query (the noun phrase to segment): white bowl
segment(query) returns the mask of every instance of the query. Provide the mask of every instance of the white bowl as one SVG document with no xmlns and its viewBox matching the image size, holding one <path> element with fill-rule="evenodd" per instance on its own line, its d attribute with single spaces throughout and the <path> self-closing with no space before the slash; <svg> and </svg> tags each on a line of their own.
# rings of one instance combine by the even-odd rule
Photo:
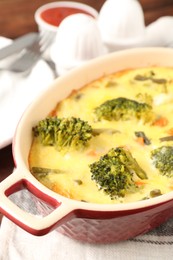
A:
<svg viewBox="0 0 173 260">
<path fill-rule="evenodd" d="M 80 14 L 80 12 L 84 12 L 89 14 L 93 17 L 96 18 L 98 17 L 98 13 L 93 7 L 89 6 L 89 5 L 71 1 L 57 1 L 59 2 L 54 2 L 46 4 L 42 6 L 37 9 L 34 16 L 40 32 L 48 32 L 55 36 L 57 32 L 58 28 L 58 26 L 50 24 L 43 19 L 41 15 L 45 10 L 57 8 L 69 8 L 78 9 Z"/>
</svg>

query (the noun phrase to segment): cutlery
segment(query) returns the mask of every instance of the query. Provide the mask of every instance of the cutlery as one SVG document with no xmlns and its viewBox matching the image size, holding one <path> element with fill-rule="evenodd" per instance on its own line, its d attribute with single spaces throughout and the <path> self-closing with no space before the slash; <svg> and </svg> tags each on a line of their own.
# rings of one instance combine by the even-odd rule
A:
<svg viewBox="0 0 173 260">
<path fill-rule="evenodd" d="M 6 71 L 10 71 L 16 73 L 21 73 L 30 72 L 30 71 L 39 59 L 42 58 L 42 55 L 47 49 L 49 47 L 52 40 L 52 39 L 49 34 L 39 34 L 37 33 L 33 42 L 27 47 L 23 50 L 21 52 L 17 58 L 6 67 L 0 68 L 0 70 Z M 55 77 L 57 76 L 54 62 L 45 58 L 43 58 L 46 63 L 50 66 L 53 72 Z"/>
<path fill-rule="evenodd" d="M 37 33 L 32 32 L 22 36 L 12 41 L 12 43 L 7 46 L 4 47 L 0 49 L 0 60 L 4 60 L 3 59 L 8 57 L 19 52 L 23 49 L 27 47 L 33 43 L 36 39 L 37 37 Z"/>
</svg>

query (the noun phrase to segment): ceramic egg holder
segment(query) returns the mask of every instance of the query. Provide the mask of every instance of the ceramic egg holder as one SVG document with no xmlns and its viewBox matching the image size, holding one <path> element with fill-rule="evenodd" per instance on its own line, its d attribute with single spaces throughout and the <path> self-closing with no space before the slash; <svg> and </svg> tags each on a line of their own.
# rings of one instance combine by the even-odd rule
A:
<svg viewBox="0 0 173 260">
<path fill-rule="evenodd" d="M 103 5 L 101 9 L 97 20 L 94 18 L 84 14 L 78 14 L 70 15 L 61 22 L 53 45 L 51 51 L 51 57 L 56 65 L 57 74 L 61 75 L 89 60 L 108 53 L 129 48 L 142 47 L 168 47 L 173 45 L 173 36 L 172 32 L 173 24 L 173 16 L 162 17 L 149 25 L 145 27 L 144 14 L 141 5 L 137 0 L 123 0 L 119 1 L 111 0 L 107 0 Z"/>
</svg>

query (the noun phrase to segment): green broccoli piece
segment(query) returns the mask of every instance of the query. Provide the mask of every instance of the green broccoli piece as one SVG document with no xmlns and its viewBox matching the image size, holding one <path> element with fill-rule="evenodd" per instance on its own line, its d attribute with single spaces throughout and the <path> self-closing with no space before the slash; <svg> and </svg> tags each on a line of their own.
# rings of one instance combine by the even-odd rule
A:
<svg viewBox="0 0 173 260">
<path fill-rule="evenodd" d="M 173 175 L 173 147 L 171 146 L 162 146 L 160 147 L 155 149 L 151 151 L 151 158 L 155 167 L 157 168 L 162 175 L 166 175 L 168 177 L 172 177 Z"/>
<path fill-rule="evenodd" d="M 140 179 L 147 179 L 147 175 L 132 156 L 130 152 L 123 148 L 119 147 L 117 148 L 113 148 L 106 154 L 99 159 L 100 160 L 89 165 L 91 173 L 91 179 L 95 181 L 99 187 L 101 189 L 113 199 L 117 197 L 124 197 L 127 192 L 134 192 L 137 187 L 133 179 L 135 173 Z"/>
<path fill-rule="evenodd" d="M 96 115 L 98 120 L 105 119 L 109 121 L 114 120 L 118 121 L 119 120 L 123 120 L 123 121 L 135 118 L 139 120 L 143 118 L 144 122 L 148 122 L 152 120 L 153 118 L 152 106 L 146 103 L 140 103 L 134 100 L 128 99 L 123 97 L 119 97 L 119 98 L 108 100 L 102 104 L 100 106 L 96 107 L 94 111 Z"/>
<path fill-rule="evenodd" d="M 33 128 L 34 136 L 39 137 L 43 145 L 55 146 L 58 150 L 61 150 L 65 147 L 79 149 L 85 146 L 92 136 L 92 129 L 88 122 L 84 121 L 79 118 L 72 117 L 70 118 L 49 117 L 45 119 L 40 121 L 39 121 L 38 125 Z"/>
</svg>

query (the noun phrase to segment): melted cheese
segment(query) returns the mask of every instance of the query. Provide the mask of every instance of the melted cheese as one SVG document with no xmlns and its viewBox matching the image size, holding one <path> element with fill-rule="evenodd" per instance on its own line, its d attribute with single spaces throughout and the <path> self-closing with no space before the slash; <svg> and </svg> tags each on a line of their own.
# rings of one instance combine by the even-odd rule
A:
<svg viewBox="0 0 173 260">
<path fill-rule="evenodd" d="M 169 135 L 169 131 L 173 126 L 173 107 L 172 103 L 173 99 L 173 68 L 151 67 L 153 68 L 146 68 L 122 71 L 102 78 L 91 83 L 79 90 L 74 92 L 67 98 L 58 104 L 53 113 L 60 117 L 79 117 L 84 120 L 88 121 L 93 128 L 109 128 L 118 130 L 115 133 L 105 132 L 91 139 L 88 147 L 81 151 L 69 151 L 65 154 L 60 153 L 53 147 L 41 145 L 38 139 L 34 138 L 29 157 L 29 162 L 30 168 L 35 167 L 40 167 L 54 169 L 58 169 L 60 173 L 49 173 L 43 178 L 37 177 L 39 181 L 49 188 L 60 194 L 73 199 L 97 203 L 125 203 L 140 200 L 149 196 L 151 190 L 160 189 L 162 194 L 169 192 L 173 189 L 173 179 L 161 175 L 158 171 L 152 164 L 150 157 L 150 151 L 162 145 L 159 138 Z M 148 179 L 144 181 L 140 188 L 135 193 L 129 193 L 124 197 L 113 200 L 101 190 L 100 191 L 95 182 L 91 180 L 91 175 L 88 165 L 96 161 L 109 150 L 119 146 L 124 146 L 128 148 L 134 157 L 147 174 Z M 120 121 L 108 121 L 106 120 L 96 121 L 93 112 L 94 108 L 98 106 L 107 100 L 119 97 L 124 97 L 142 102 L 150 101 L 153 107 L 154 113 L 167 119 L 167 123 L 163 126 L 154 126 L 148 123 L 145 124 L 141 121 L 134 120 Z M 143 131 L 151 141 L 151 145 L 142 145 L 138 142 L 134 133 L 136 131 Z M 139 79 L 135 81 L 135 76 L 142 76 L 146 80 Z M 173 145 L 172 140 L 163 144 Z M 154 82 L 151 77 L 156 78 Z"/>
</svg>

